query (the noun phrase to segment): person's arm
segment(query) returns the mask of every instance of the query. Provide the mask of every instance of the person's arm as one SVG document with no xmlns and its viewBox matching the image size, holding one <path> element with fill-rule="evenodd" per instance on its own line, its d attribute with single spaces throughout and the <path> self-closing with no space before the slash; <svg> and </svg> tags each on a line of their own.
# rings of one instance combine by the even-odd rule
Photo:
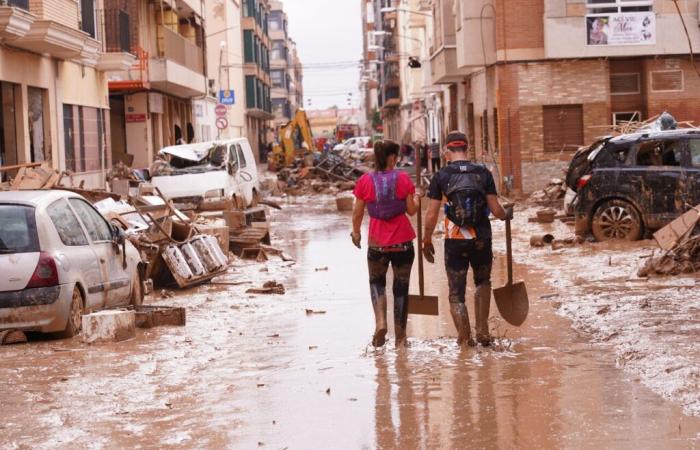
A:
<svg viewBox="0 0 700 450">
<path fill-rule="evenodd" d="M 353 241 L 357 247 L 358 245 L 361 235 L 361 227 L 364 216 L 365 204 L 366 203 L 362 200 L 356 197 L 355 201 L 352 216 L 352 233 Z"/>
<path fill-rule="evenodd" d="M 429 200 L 427 211 L 425 219 L 424 230 L 423 236 L 424 242 L 428 242 L 432 240 L 432 236 L 436 228 L 439 216 L 440 207 L 442 202 L 440 200 L 430 199 Z"/>
<path fill-rule="evenodd" d="M 501 220 L 505 220 L 507 216 L 507 213 L 505 209 L 500 203 L 498 199 L 497 195 L 490 194 L 492 195 L 487 195 L 487 205 L 492 214 L 497 218 Z"/>
<path fill-rule="evenodd" d="M 418 203 L 416 198 L 416 194 L 409 194 L 406 198 L 406 211 L 409 216 L 415 216 L 418 211 Z"/>
</svg>

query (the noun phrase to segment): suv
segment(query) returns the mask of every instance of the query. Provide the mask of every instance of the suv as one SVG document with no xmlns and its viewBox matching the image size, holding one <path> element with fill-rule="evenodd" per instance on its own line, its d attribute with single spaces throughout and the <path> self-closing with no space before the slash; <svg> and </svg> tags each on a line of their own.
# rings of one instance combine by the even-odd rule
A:
<svg viewBox="0 0 700 450">
<path fill-rule="evenodd" d="M 567 186 L 577 193 L 572 206 L 575 213 L 577 235 L 592 232 L 597 241 L 617 239 L 636 240 L 642 237 L 646 231 L 652 231 L 661 228 L 693 206 L 700 203 L 700 130 L 685 129 L 632 134 L 604 138 L 576 153 L 567 172 Z"/>
</svg>

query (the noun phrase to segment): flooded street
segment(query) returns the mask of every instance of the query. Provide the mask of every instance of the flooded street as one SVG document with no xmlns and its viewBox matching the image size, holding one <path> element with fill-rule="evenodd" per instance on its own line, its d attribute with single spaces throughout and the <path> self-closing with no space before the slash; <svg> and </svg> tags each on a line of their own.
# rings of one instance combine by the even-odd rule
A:
<svg viewBox="0 0 700 450">
<path fill-rule="evenodd" d="M 454 342 L 456 333 L 448 312 L 446 283 L 442 264 L 427 267 L 427 294 L 440 294 L 440 317 L 409 317 L 409 349 L 395 351 L 391 324 L 387 347 L 376 351 L 369 344 L 374 326 L 367 279 L 366 252 L 355 249 L 349 241 L 350 217 L 333 211 L 331 197 L 321 201 L 288 204 L 273 216 L 273 243 L 294 257 L 298 262 L 236 263 L 224 280 L 251 283 L 237 286 L 207 285 L 163 299 L 157 291 L 147 302 L 187 307 L 187 327 L 138 330 L 136 340 L 114 344 L 89 346 L 73 341 L 37 341 L 22 346 L 0 347 L 0 396 L 4 419 L 0 426 L 0 448 L 269 448 L 273 449 L 344 448 L 552 448 L 591 449 L 700 448 L 700 418 L 684 415 L 680 406 L 663 398 L 616 365 L 615 351 L 574 330 L 569 321 L 557 315 L 549 297 L 553 291 L 544 273 L 525 266 L 516 266 L 516 279 L 526 280 L 531 303 L 530 317 L 520 330 L 504 324 L 492 304 L 492 328 L 500 338 L 495 348 L 460 351 Z M 249 295 L 244 291 L 271 279 L 285 284 L 286 295 Z M 494 288 L 504 284 L 505 260 L 499 255 L 495 265 Z M 501 256 L 504 249 L 501 226 L 496 228 L 495 251 Z M 441 261 L 442 240 L 436 240 L 437 261 Z M 535 262 L 516 251 L 516 261 Z M 417 291 L 417 276 L 412 277 L 412 292 Z M 469 309 L 473 290 L 470 273 Z"/>
</svg>

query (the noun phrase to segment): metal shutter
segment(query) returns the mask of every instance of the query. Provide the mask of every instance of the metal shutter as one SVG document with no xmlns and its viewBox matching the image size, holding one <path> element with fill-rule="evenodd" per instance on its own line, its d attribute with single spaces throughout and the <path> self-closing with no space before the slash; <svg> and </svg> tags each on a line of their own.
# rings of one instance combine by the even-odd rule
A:
<svg viewBox="0 0 700 450">
<path fill-rule="evenodd" d="M 552 106 L 543 106 L 543 130 L 544 152 L 559 152 L 563 150 L 575 150 L 575 148 L 584 144 L 583 121 L 583 110 L 582 105 L 556 105 Z"/>
</svg>

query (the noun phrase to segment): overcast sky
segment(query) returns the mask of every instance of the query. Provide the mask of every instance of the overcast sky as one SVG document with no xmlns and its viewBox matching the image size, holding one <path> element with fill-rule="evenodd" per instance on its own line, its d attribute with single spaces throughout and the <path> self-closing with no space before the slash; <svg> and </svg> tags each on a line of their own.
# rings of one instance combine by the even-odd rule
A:
<svg viewBox="0 0 700 450">
<path fill-rule="evenodd" d="M 284 8 L 288 16 L 290 37 L 296 41 L 302 64 L 309 66 L 304 69 L 305 109 L 319 109 L 336 105 L 342 108 L 348 107 L 348 93 L 352 92 L 353 106 L 359 106 L 359 72 L 358 65 L 362 55 L 362 31 L 360 4 L 360 0 L 283 0 Z M 334 68 L 313 68 L 318 63 L 343 63 Z"/>
</svg>

